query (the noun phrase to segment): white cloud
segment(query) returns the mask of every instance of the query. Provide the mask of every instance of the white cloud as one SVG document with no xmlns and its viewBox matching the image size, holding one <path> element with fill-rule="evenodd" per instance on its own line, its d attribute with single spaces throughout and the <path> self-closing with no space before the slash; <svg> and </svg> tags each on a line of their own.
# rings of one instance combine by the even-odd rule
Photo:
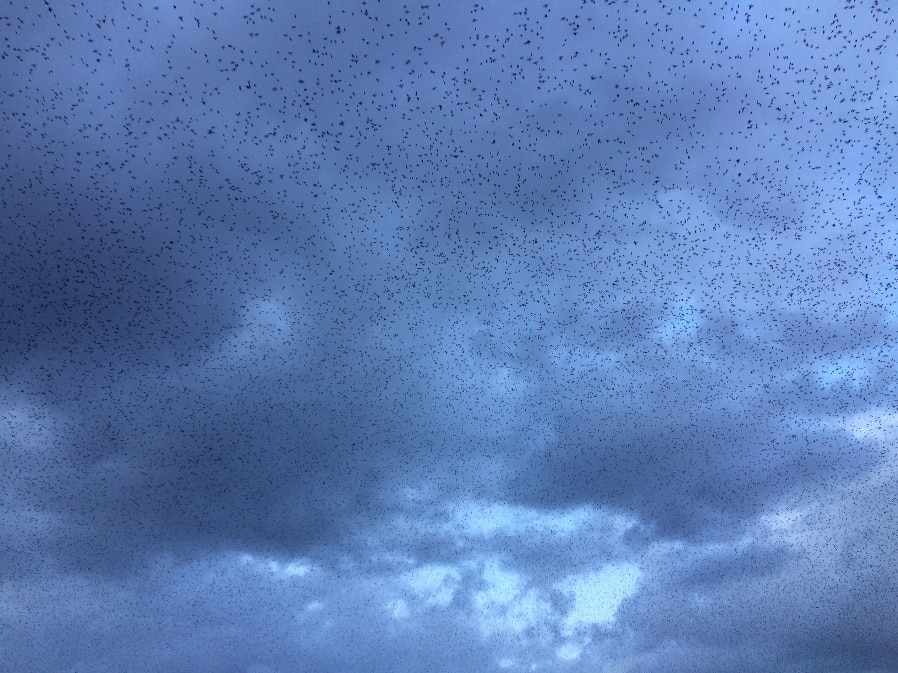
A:
<svg viewBox="0 0 898 673">
<path fill-rule="evenodd" d="M 500 562 L 494 559 L 490 559 L 483 565 L 482 578 L 487 583 L 488 588 L 475 594 L 475 602 L 484 606 L 493 604 L 504 605 L 509 605 L 521 591 L 524 585 L 523 579 L 518 573 L 504 568 Z"/>
<path fill-rule="evenodd" d="M 583 645 L 574 641 L 567 641 L 556 649 L 556 657 L 564 661 L 573 661 L 579 659 L 582 653 Z"/>
<path fill-rule="evenodd" d="M 607 565 L 597 572 L 589 572 L 570 575 L 556 585 L 557 588 L 572 598 L 574 602 L 573 608 L 565 617 L 563 623 L 565 635 L 573 635 L 592 625 L 610 624 L 614 622 L 617 609 L 623 600 L 634 593 L 637 589 L 641 573 L 637 564 L 622 562 Z"/>
<path fill-rule="evenodd" d="M 600 516 L 594 508 L 586 506 L 557 511 L 543 511 L 523 506 L 492 502 L 469 500 L 453 502 L 449 508 L 452 518 L 450 529 L 462 535 L 490 538 L 497 534 L 516 535 L 545 535 L 564 536 L 574 533 Z"/>
<path fill-rule="evenodd" d="M 392 617 L 393 619 L 400 620 L 407 619 L 411 614 L 407 601 L 398 598 L 392 600 L 387 603 L 386 608 Z"/>
<path fill-rule="evenodd" d="M 820 359 L 814 364 L 813 369 L 819 384 L 827 387 L 848 381 L 853 387 L 860 387 L 870 382 L 872 378 L 870 366 L 866 360 L 860 357 L 845 356 L 847 357 Z"/>
<path fill-rule="evenodd" d="M 405 574 L 404 579 L 408 586 L 428 605 L 446 606 L 452 601 L 461 578 L 459 571 L 451 566 L 431 564 L 419 567 Z"/>
<path fill-rule="evenodd" d="M 898 413 L 891 410 L 876 409 L 871 411 L 855 415 L 848 419 L 844 425 L 857 439 L 869 438 L 879 440 L 886 449 L 894 448 L 898 439 Z"/>
<path fill-rule="evenodd" d="M 545 635 L 551 623 L 557 619 L 557 615 L 544 593 L 539 587 L 529 586 L 524 576 L 515 570 L 507 567 L 495 558 L 489 558 L 482 565 L 481 580 L 486 584 L 486 588 L 475 592 L 472 597 L 472 605 L 482 634 L 486 637 L 497 635 L 520 636 L 526 632 Z"/>
<path fill-rule="evenodd" d="M 247 553 L 240 556 L 242 562 L 246 565 L 261 573 L 269 573 L 273 575 L 286 578 L 295 577 L 301 577 L 307 574 L 314 569 L 314 565 L 304 560 L 296 560 L 288 562 L 284 562 L 273 559 L 269 559 Z"/>
</svg>

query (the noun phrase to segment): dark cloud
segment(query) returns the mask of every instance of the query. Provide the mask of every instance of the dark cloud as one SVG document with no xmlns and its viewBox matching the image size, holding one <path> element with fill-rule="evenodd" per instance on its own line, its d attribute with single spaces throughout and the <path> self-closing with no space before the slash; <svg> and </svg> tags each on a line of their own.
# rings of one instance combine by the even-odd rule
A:
<svg viewBox="0 0 898 673">
<path fill-rule="evenodd" d="M 790 550 L 784 545 L 772 546 L 753 544 L 743 549 L 727 549 L 710 553 L 698 560 L 684 572 L 685 583 L 696 586 L 711 586 L 723 583 L 750 581 L 758 577 L 763 577 L 779 571 L 790 558 Z"/>
<path fill-rule="evenodd" d="M 880 449 L 852 437 L 845 428 L 832 428 L 810 414 L 850 412 L 860 408 L 857 398 L 880 399 L 871 386 L 842 381 L 826 386 L 811 371 L 757 371 L 758 359 L 749 360 L 744 366 L 720 357 L 710 365 L 702 354 L 689 356 L 678 348 L 665 357 L 639 356 L 610 367 L 595 367 L 596 356 L 571 389 L 560 383 L 539 392 L 554 405 L 555 440 L 533 456 L 512 485 L 512 496 L 532 504 L 549 507 L 599 502 L 627 509 L 658 525 L 660 534 L 676 536 L 714 535 L 753 516 L 783 496 L 855 478 L 875 465 L 881 457 Z M 741 400 L 730 385 L 735 378 L 750 394 Z M 690 370 L 677 361 L 685 354 L 694 363 Z M 631 345 L 638 354 L 640 342 Z M 726 366 L 727 372 L 712 371 Z"/>
<path fill-rule="evenodd" d="M 613 2 L 464 5 L 380 3 L 99 6 L 48 3 L 14 8 L 2 20 L 0 299 L 0 531 L 0 670 L 226 670 L 261 673 L 301 670 L 652 670 L 896 670 L 894 459 L 895 248 L 893 16 L 877 2 L 826 2 L 807 7 L 693 4 L 675 7 Z"/>
</svg>

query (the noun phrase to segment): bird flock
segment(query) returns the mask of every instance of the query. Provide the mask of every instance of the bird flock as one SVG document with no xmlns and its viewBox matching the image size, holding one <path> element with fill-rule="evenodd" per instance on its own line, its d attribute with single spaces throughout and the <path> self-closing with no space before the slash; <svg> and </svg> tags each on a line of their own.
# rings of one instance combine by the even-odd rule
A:
<svg viewBox="0 0 898 673">
<path fill-rule="evenodd" d="M 23 581 L 38 569 L 122 578 L 164 553 L 188 562 L 224 551 L 313 556 L 336 567 L 374 545 L 387 567 L 395 543 L 418 559 L 462 564 L 470 541 L 449 546 L 435 521 L 460 498 L 549 512 L 593 506 L 633 519 L 628 548 L 645 565 L 667 559 L 622 617 L 655 655 L 631 670 L 690 670 L 671 643 L 696 642 L 721 655 L 706 670 L 750 670 L 724 628 L 701 635 L 702 605 L 690 603 L 682 625 L 665 607 L 697 592 L 750 587 L 777 576 L 797 597 L 799 549 L 823 549 L 768 522 L 835 501 L 873 479 L 872 512 L 894 510 L 894 451 L 847 429 L 858 417 L 894 413 L 898 231 L 895 170 L 898 33 L 893 9 L 881 2 L 755 3 L 580 0 L 447 3 L 368 0 L 254 3 L 193 0 L 105 3 L 45 0 L 0 9 L 0 209 L 0 399 L 4 415 L 1 494 L 11 520 L 54 523 L 9 526 L 10 548 L 0 553 L 0 581 Z M 895 670 L 895 613 L 862 592 L 849 608 L 865 653 L 832 647 L 839 670 Z M 819 664 L 815 638 L 844 636 L 827 614 L 816 632 L 804 616 L 794 652 L 777 639 L 767 671 Z M 874 567 L 898 546 L 882 515 L 869 522 Z M 546 566 L 530 576 L 561 581 L 565 553 L 521 546 Z M 383 523 L 417 518 L 433 529 L 397 543 Z M 833 534 L 853 550 L 860 532 L 841 519 Z M 845 565 L 845 595 L 873 580 Z M 25 646 L 12 645 L 13 661 L 42 670 Z M 675 559 L 666 544 L 692 545 L 698 560 Z M 813 557 L 837 575 L 841 562 L 828 552 Z M 878 584 L 886 594 L 898 586 L 891 570 Z M 426 492 L 429 507 L 398 496 Z"/>
</svg>

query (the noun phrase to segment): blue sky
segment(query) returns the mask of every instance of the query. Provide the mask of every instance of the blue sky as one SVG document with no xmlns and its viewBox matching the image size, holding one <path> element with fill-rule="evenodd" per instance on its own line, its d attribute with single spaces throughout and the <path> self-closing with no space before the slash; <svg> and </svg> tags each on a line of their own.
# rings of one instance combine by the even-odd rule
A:
<svg viewBox="0 0 898 673">
<path fill-rule="evenodd" d="M 413 3 L 362 1 L 324 3 L 27 3 L 8 9 L 2 23 L 0 327 L 0 671 L 71 672 L 493 671 L 878 673 L 898 671 L 898 498 L 896 343 L 896 32 L 894 11 L 883 3 L 605 2 Z"/>
</svg>

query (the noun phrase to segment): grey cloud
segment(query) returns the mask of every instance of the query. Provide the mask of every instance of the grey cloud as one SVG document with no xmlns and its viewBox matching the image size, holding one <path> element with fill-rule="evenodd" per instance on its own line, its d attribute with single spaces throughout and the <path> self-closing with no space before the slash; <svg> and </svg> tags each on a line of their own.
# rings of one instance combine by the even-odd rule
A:
<svg viewBox="0 0 898 673">
<path fill-rule="evenodd" d="M 2 659 L 18 670 L 114 671 L 150 659 L 149 670 L 397 670 L 588 669 L 606 661 L 622 670 L 892 670 L 895 658 L 893 465 L 889 420 L 895 398 L 895 250 L 893 16 L 877 2 L 826 2 L 809 7 L 692 4 L 668 8 L 635 2 L 331 4 L 95 6 L 50 4 L 16 7 L 2 21 L 0 300 L 0 523 L 0 591 L 18 607 L 2 614 Z M 639 589 L 621 603 L 615 623 L 563 629 L 573 603 L 553 583 L 617 562 L 639 566 Z M 321 629 L 297 645 L 290 634 L 313 596 L 237 572 L 221 560 L 244 553 L 284 563 L 301 556 L 330 576 Z M 460 589 L 439 611 L 395 578 L 434 566 L 455 568 Z M 591 511 L 567 536 L 495 523 L 560 519 Z M 501 628 L 476 630 L 478 595 Z M 511 573 L 492 587 L 481 570 L 495 561 Z M 149 576 L 160 558 L 170 558 L 169 580 Z M 863 418 L 880 419 L 877 432 L 851 430 Z M 463 525 L 449 512 L 461 502 L 471 520 Z M 536 613 L 547 623 L 515 628 Z M 154 629 L 173 645 L 163 653 Z"/>
<path fill-rule="evenodd" d="M 624 508 L 657 525 L 659 533 L 669 536 L 715 535 L 759 513 L 767 504 L 794 491 L 855 476 L 876 463 L 877 454 L 835 432 L 820 430 L 795 435 L 784 425 L 745 425 L 736 409 L 691 414 L 685 409 L 676 410 L 682 416 L 667 417 L 658 406 L 606 408 L 585 406 L 559 416 L 558 443 L 534 457 L 513 487 L 513 495 L 525 502 L 547 506 L 598 501 Z"/>
</svg>

